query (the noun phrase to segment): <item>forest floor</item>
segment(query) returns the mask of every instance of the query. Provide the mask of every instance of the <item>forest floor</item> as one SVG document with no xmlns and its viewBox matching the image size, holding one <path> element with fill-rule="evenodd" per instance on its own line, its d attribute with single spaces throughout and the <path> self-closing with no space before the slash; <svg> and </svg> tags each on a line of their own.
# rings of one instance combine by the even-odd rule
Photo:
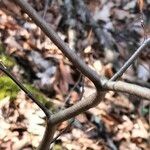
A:
<svg viewBox="0 0 150 150">
<path fill-rule="evenodd" d="M 115 0 L 111 1 L 107 0 L 82 0 L 56 0 L 58 1 L 51 0 L 47 3 L 39 0 L 27 0 L 36 10 L 53 28 L 66 43 L 93 69 L 98 72 L 98 74 L 107 78 L 111 78 L 132 54 L 150 34 L 150 0 L 145 0 L 143 6 L 138 4 L 137 0 Z M 60 111 L 63 107 L 68 107 L 80 100 L 82 96 L 87 96 L 94 92 L 94 85 L 86 78 L 82 76 L 61 52 L 43 33 L 31 20 L 28 16 L 21 11 L 19 7 L 7 0 L 2 4 L 0 3 L 0 59 L 9 70 L 19 80 L 45 105 L 53 112 Z M 70 124 L 69 127 L 53 144 L 53 150 L 146 150 L 150 149 L 150 102 L 137 97 L 121 93 L 109 92 L 101 103 L 97 106 L 74 118 L 73 124 L 67 121 L 59 125 L 55 137 Z M 43 112 L 5 75 L 1 71 L 0 76 L 0 150 L 31 150 L 36 148 L 39 144 L 42 138 L 45 127 L 45 117 Z M 144 86 L 150 89 L 150 49 L 146 48 L 130 68 L 125 72 L 120 80 Z"/>
</svg>

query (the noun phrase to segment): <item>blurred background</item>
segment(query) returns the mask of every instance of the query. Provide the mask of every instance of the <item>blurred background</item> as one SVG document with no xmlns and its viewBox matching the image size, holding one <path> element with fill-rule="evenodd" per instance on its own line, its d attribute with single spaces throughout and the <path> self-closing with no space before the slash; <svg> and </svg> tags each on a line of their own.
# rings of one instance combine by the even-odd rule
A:
<svg viewBox="0 0 150 150">
<path fill-rule="evenodd" d="M 37 12 L 58 34 L 71 48 L 74 51 L 93 69 L 98 72 L 98 74 L 107 78 L 111 78 L 128 59 L 150 34 L 150 0 L 141 1 L 135 0 L 74 0 L 47 0 L 43 1 L 37 0 L 27 0 L 30 4 Z M 87 96 L 94 92 L 94 86 L 87 78 L 83 77 L 61 52 L 43 33 L 22 10 L 9 0 L 0 1 L 0 59 L 13 75 L 27 87 L 32 92 L 34 96 L 53 112 L 60 111 L 63 107 L 68 107 L 80 100 L 82 96 Z M 106 96 L 105 100 L 96 107 L 91 109 L 86 112 L 75 117 L 74 121 L 64 134 L 63 134 L 54 142 L 54 150 L 146 150 L 150 149 L 149 127 L 150 117 L 150 102 L 131 95 L 113 92 L 109 92 Z M 31 150 L 36 148 L 41 140 L 45 127 L 45 117 L 43 112 L 13 83 L 11 79 L 0 71 L 0 150 Z M 125 72 L 120 80 L 150 88 L 150 50 L 148 46 L 142 53 L 129 69 Z M 63 130 L 68 126 L 69 122 L 66 121 L 58 126 L 57 134 Z"/>
</svg>

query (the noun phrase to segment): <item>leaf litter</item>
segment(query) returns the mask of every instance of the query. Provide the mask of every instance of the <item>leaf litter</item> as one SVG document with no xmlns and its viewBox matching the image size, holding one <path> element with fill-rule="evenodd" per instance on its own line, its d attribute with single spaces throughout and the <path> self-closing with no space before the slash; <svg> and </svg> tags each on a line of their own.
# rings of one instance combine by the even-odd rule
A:
<svg viewBox="0 0 150 150">
<path fill-rule="evenodd" d="M 52 1 L 48 5 L 46 12 L 44 12 L 44 2 L 37 0 L 35 2 L 31 0 L 29 2 L 38 12 L 57 32 L 63 40 L 85 60 L 87 64 L 101 75 L 111 78 L 115 72 L 119 69 L 144 39 L 144 31 L 149 37 L 149 15 L 150 1 L 135 0 L 129 1 L 116 0 L 112 1 L 104 0 L 100 1 L 96 0 L 91 1 L 87 0 L 81 1 L 68 0 L 60 1 Z M 27 82 L 39 89 L 50 99 L 47 105 L 54 111 L 59 111 L 60 107 L 64 105 L 65 99 L 78 79 L 79 73 L 67 59 L 63 56 L 59 50 L 41 31 L 18 7 L 9 1 L 5 0 L 0 11 L 0 47 L 4 47 L 5 55 L 11 56 L 16 60 L 16 64 L 10 68 L 15 75 L 24 82 Z M 141 100 L 136 97 L 118 93 L 110 92 L 106 96 L 105 100 L 99 105 L 76 117 L 74 122 L 68 131 L 62 135 L 54 144 L 54 150 L 59 146 L 59 149 L 78 150 L 80 149 L 85 150 L 89 149 L 96 150 L 103 149 L 136 150 L 149 150 L 149 103 Z M 45 117 L 42 111 L 28 99 L 21 90 L 14 99 L 8 95 L 2 98 L 0 105 L 0 149 L 13 149 L 17 150 L 22 149 L 33 149 L 37 147 L 44 133 L 45 125 Z M 150 84 L 149 58 L 150 52 L 148 47 L 123 76 L 121 80 L 129 80 L 127 82 L 144 81 L 145 85 Z M 71 105 L 79 99 L 83 84 L 81 81 L 73 90 L 69 101 Z M 93 85 L 86 77 L 84 80 L 84 95 L 86 96 L 94 90 Z M 64 122 L 58 128 L 58 132 L 66 128 L 69 122 Z M 144 30 L 141 26 L 141 18 L 139 17 L 141 12 L 144 14 Z M 54 103 L 55 108 L 49 104 Z"/>
</svg>

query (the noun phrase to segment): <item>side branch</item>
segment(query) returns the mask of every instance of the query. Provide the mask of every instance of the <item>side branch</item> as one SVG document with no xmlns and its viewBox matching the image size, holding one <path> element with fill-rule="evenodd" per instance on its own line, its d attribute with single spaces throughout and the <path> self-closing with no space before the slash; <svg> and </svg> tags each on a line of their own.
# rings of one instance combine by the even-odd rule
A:
<svg viewBox="0 0 150 150">
<path fill-rule="evenodd" d="M 38 100 L 33 96 L 31 92 L 24 87 L 22 83 L 15 78 L 7 69 L 1 62 L 0 65 L 0 70 L 2 71 L 14 81 L 27 95 L 30 99 L 40 107 L 48 118 L 49 118 L 51 114 L 49 110 Z"/>
<path fill-rule="evenodd" d="M 97 105 L 104 99 L 106 91 L 105 93 L 105 91 L 101 91 L 97 93 L 94 93 L 91 95 L 85 98 L 83 98 L 83 99 L 72 106 L 64 110 L 61 110 L 61 111 L 57 113 L 52 115 L 51 118 L 51 124 L 57 124 L 69 119 L 89 109 Z"/>
<path fill-rule="evenodd" d="M 35 24 L 41 28 L 41 29 L 51 40 L 63 53 L 74 65 L 80 72 L 91 80 L 97 87 L 101 87 L 101 83 L 99 75 L 93 70 L 86 65 L 84 61 L 70 49 L 68 45 L 62 40 L 52 28 L 51 26 L 47 24 L 45 20 L 43 20 L 43 18 L 39 16 L 35 10 L 24 0 L 14 0 L 23 10 L 26 14 L 28 14 L 35 23 Z"/>
<path fill-rule="evenodd" d="M 110 81 L 114 81 L 121 77 L 123 74 L 133 62 L 140 54 L 146 47 L 150 46 L 150 38 L 148 38 L 148 39 L 144 41 L 144 42 L 135 52 L 128 60 L 129 61 L 125 61 L 127 62 L 122 66 L 124 67 L 121 67 L 119 71 L 110 79 Z"/>
<path fill-rule="evenodd" d="M 53 142 L 53 137 L 56 130 L 56 126 L 55 125 L 51 125 L 51 123 L 49 119 L 47 121 L 45 132 L 40 145 L 38 146 L 37 150 L 44 150 L 42 149 L 47 150 L 49 150 L 52 140 Z"/>
<path fill-rule="evenodd" d="M 150 100 L 150 89 L 136 85 L 128 83 L 127 83 L 120 81 L 115 81 L 117 82 L 111 81 L 109 81 L 105 83 L 104 88 L 104 89 L 109 90 L 115 91 L 122 92 L 137 96 L 144 99 Z"/>
</svg>

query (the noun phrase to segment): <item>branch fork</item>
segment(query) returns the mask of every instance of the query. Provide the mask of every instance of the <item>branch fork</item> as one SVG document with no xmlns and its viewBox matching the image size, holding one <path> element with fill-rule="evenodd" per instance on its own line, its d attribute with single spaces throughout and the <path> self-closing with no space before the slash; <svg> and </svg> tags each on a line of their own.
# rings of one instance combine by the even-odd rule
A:
<svg viewBox="0 0 150 150">
<path fill-rule="evenodd" d="M 1 70 L 5 73 L 24 91 L 32 100 L 35 103 L 42 109 L 45 114 L 47 118 L 46 123 L 47 124 L 43 138 L 38 148 L 38 150 L 49 150 L 52 140 L 53 142 L 53 137 L 56 130 L 57 125 L 62 122 L 76 116 L 77 115 L 99 104 L 104 98 L 106 93 L 110 91 L 110 90 L 115 91 L 124 92 L 126 93 L 135 95 L 140 97 L 144 99 L 150 100 L 150 89 L 146 88 L 136 85 L 119 81 L 115 81 L 122 76 L 122 75 L 144 49 L 150 45 L 150 38 L 147 39 L 137 50 L 131 57 L 124 65 L 109 81 L 100 77 L 97 73 L 87 66 L 83 60 L 71 50 L 68 46 L 57 34 L 52 28 L 52 27 L 47 24 L 42 17 L 40 17 L 34 9 L 24 0 L 14 0 L 13 2 L 17 4 L 25 13 L 29 15 L 29 16 L 37 26 L 41 28 L 41 29 L 51 40 L 62 52 L 73 64 L 83 75 L 87 77 L 94 83 L 96 90 L 96 92 L 86 98 L 82 98 L 81 101 L 78 102 L 72 106 L 61 111 L 55 114 L 51 114 L 47 108 L 40 103 L 37 99 L 33 97 L 31 93 L 16 79 L 13 76 L 7 69 L 3 64 L 0 64 L 0 70 Z"/>
</svg>

